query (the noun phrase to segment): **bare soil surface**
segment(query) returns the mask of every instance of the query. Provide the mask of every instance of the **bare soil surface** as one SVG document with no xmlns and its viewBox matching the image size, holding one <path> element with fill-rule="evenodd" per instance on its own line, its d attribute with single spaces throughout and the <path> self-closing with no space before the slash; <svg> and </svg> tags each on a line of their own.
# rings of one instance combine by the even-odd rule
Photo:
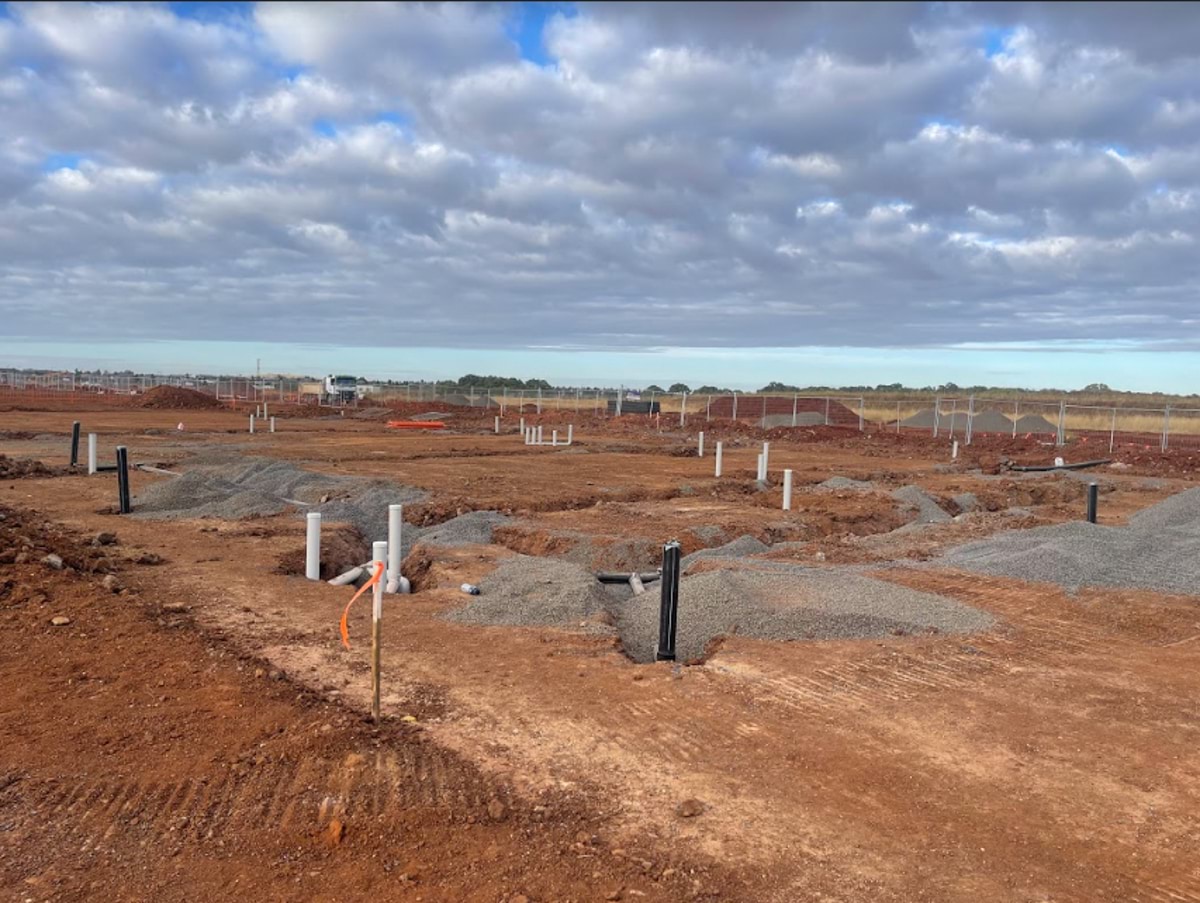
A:
<svg viewBox="0 0 1200 903">
<path fill-rule="evenodd" d="M 367 724 L 368 605 L 350 617 L 351 650 L 341 648 L 335 623 L 351 591 L 275 572 L 303 544 L 304 520 L 295 513 L 243 521 L 127 519 L 112 514 L 113 475 L 22 476 L 0 485 L 11 562 L 0 557 L 0 651 L 0 888 L 19 899 L 421 898 L 427 900 L 753 900 L 1173 903 L 1200 900 L 1200 601 L 1148 592 L 1056 589 L 1015 580 L 893 565 L 998 530 L 1081 518 L 1084 481 L 1010 474 L 1001 459 L 1048 463 L 1055 449 L 990 437 L 952 463 L 947 443 L 822 429 L 771 432 L 771 486 L 753 485 L 761 432 L 730 427 L 721 482 L 684 432 L 658 434 L 643 417 L 579 426 L 571 449 L 525 448 L 507 416 L 504 436 L 491 435 L 491 411 L 442 435 L 395 435 L 373 419 L 290 417 L 276 434 L 247 435 L 241 413 L 110 409 L 5 413 L 0 453 L 62 467 L 72 418 L 140 461 L 184 467 L 192 455 L 217 449 L 290 461 L 315 471 L 388 478 L 432 493 L 410 516 L 431 523 L 468 510 L 500 510 L 516 518 L 488 546 L 416 547 L 405 566 L 417 593 L 384 602 L 384 723 Z M 786 643 L 723 637 L 701 666 L 634 665 L 610 638 L 568 628 L 488 627 L 447 621 L 442 615 L 467 599 L 459 590 L 514 554 L 599 556 L 618 545 L 643 559 L 675 535 L 690 549 L 718 545 L 744 533 L 781 545 L 764 556 L 823 568 L 851 562 L 878 579 L 946 597 L 992 614 L 997 626 L 978 634 Z M 1188 457 L 1169 454 L 1100 470 L 1102 523 L 1122 523 L 1131 514 L 1194 483 Z M 941 505 L 970 491 L 981 509 L 940 524 L 908 528 L 889 493 L 916 483 Z M 794 510 L 779 510 L 778 470 L 795 471 Z M 815 489 L 835 474 L 874 484 L 865 492 Z M 135 471 L 133 491 L 168 476 Z M 102 530 L 118 536 L 111 546 L 85 543 Z M 41 563 L 55 549 L 65 569 Z"/>
</svg>

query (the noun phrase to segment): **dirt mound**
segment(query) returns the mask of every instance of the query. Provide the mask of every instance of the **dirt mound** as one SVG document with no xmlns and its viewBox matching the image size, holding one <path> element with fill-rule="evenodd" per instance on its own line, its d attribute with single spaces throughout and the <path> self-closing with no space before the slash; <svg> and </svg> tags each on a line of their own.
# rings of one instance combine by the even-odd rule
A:
<svg viewBox="0 0 1200 903">
<path fill-rule="evenodd" d="M 220 407 L 220 402 L 213 396 L 194 390 L 185 388 L 168 386 L 157 386 L 147 391 L 139 400 L 138 405 L 143 408 L 162 409 L 211 409 Z"/>
<path fill-rule="evenodd" d="M 322 580 L 329 580 L 371 559 L 371 546 L 358 530 L 350 527 L 322 531 L 319 575 Z M 280 555 L 275 573 L 294 576 L 304 576 L 306 565 L 306 550 L 301 547 Z"/>
<path fill-rule="evenodd" d="M 1040 415 L 1034 414 L 1025 414 L 1016 421 L 1016 429 L 1018 433 L 1057 433 L 1057 426 Z"/>
<path fill-rule="evenodd" d="M 0 454 L 0 480 L 17 479 L 25 477 L 45 477 L 61 475 L 65 471 L 60 468 L 51 468 L 34 459 L 14 459 Z"/>
</svg>

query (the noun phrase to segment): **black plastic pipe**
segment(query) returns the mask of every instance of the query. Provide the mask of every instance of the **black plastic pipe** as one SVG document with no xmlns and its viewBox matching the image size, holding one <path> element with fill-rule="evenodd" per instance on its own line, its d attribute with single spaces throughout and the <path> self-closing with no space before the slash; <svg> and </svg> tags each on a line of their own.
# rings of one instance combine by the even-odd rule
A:
<svg viewBox="0 0 1200 903">
<path fill-rule="evenodd" d="M 1098 497 L 1098 484 L 1095 482 L 1090 482 L 1087 488 L 1087 509 L 1086 516 L 1089 523 L 1095 524 L 1097 521 Z"/>
<path fill-rule="evenodd" d="M 632 573 L 612 573 L 602 572 L 595 575 L 597 580 L 602 583 L 611 584 L 627 584 L 632 576 Z M 655 572 L 637 574 L 643 583 L 653 582 L 659 580 L 661 575 Z"/>
<path fill-rule="evenodd" d="M 675 650 L 681 554 L 679 543 L 676 540 L 664 544 L 661 584 L 660 619 L 658 642 L 655 657 L 657 661 L 674 661 L 676 657 Z"/>
<path fill-rule="evenodd" d="M 130 514 L 131 508 L 129 482 L 127 450 L 126 446 L 118 446 L 116 450 L 119 502 L 119 514 Z"/>
<path fill-rule="evenodd" d="M 1099 459 L 1071 464 L 1057 465 L 1048 465 L 1028 466 L 1012 465 L 1008 469 L 1015 472 L 1043 472 L 1059 470 L 1070 470 L 1083 469 L 1106 464 L 1112 463 L 1111 459 Z"/>
<path fill-rule="evenodd" d="M 78 465 L 81 423 L 78 421 L 74 421 L 72 428 L 71 448 L 70 455 L 70 466 L 73 468 Z"/>
</svg>

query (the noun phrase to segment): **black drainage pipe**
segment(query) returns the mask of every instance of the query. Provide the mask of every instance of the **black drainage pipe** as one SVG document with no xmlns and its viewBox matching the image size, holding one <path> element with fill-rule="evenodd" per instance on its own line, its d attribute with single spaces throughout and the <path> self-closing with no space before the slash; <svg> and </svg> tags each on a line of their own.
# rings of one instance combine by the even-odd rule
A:
<svg viewBox="0 0 1200 903">
<path fill-rule="evenodd" d="M 1087 489 L 1087 505 L 1086 516 L 1089 523 L 1095 524 L 1097 521 L 1098 497 L 1098 484 L 1095 482 L 1089 482 Z"/>
<path fill-rule="evenodd" d="M 127 450 L 126 446 L 117 446 L 116 451 L 119 500 L 119 514 L 130 514 L 131 508 L 129 482 Z"/>
<path fill-rule="evenodd" d="M 81 423 L 78 421 L 73 422 L 70 455 L 70 466 L 73 468 L 77 467 L 78 463 Z"/>
<path fill-rule="evenodd" d="M 664 544 L 661 585 L 660 620 L 656 661 L 674 661 L 676 657 L 675 649 L 681 553 L 678 541 L 672 541 Z"/>
<path fill-rule="evenodd" d="M 596 578 L 599 582 L 609 584 L 628 584 L 633 574 L 631 573 L 612 573 L 602 572 L 596 574 Z M 637 574 L 643 583 L 647 583 L 659 580 L 660 574 L 655 572 Z"/>
</svg>

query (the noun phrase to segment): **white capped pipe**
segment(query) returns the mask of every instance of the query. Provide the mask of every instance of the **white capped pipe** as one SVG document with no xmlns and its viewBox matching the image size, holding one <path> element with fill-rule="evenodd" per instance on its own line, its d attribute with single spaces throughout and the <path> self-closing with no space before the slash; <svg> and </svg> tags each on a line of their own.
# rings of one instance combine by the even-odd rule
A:
<svg viewBox="0 0 1200 903">
<path fill-rule="evenodd" d="M 792 501 L 793 471 L 790 469 L 784 469 L 783 474 L 783 497 L 782 508 L 786 511 L 791 510 Z"/>
<path fill-rule="evenodd" d="M 573 424 L 569 424 L 567 434 L 567 445 L 571 445 L 573 442 Z"/>
<path fill-rule="evenodd" d="M 958 455 L 959 448 L 959 444 L 957 440 L 954 440 L 952 446 L 952 459 L 957 459 Z"/>
<path fill-rule="evenodd" d="M 249 418 L 249 431 L 252 435 L 255 431 L 255 415 L 251 414 Z"/>
<path fill-rule="evenodd" d="M 542 425 L 538 425 L 536 428 L 536 443 L 540 445 L 543 441 L 544 429 Z"/>
<path fill-rule="evenodd" d="M 719 440 L 716 444 L 715 461 L 715 477 L 721 477 L 722 473 L 723 453 L 723 443 Z"/>
<path fill-rule="evenodd" d="M 397 591 L 401 574 L 403 504 L 389 504 L 388 509 L 388 531 L 387 548 L 388 552 L 387 567 L 387 592 L 392 593 Z"/>
<path fill-rule="evenodd" d="M 756 479 L 761 482 L 765 479 L 764 474 L 764 465 L 762 452 L 757 454 Z"/>
<path fill-rule="evenodd" d="M 341 586 L 353 583 L 361 577 L 365 569 L 363 566 L 357 566 L 327 581 L 329 585 L 336 586 Z"/>
<path fill-rule="evenodd" d="M 262 406 L 263 410 L 263 418 L 269 418 L 268 404 L 265 400 Z"/>
<path fill-rule="evenodd" d="M 521 432 L 524 433 L 526 432 L 526 427 L 525 418 L 521 416 L 519 425 Z"/>
<path fill-rule="evenodd" d="M 500 434 L 500 416 L 496 415 L 494 418 L 494 430 L 495 434 Z"/>
<path fill-rule="evenodd" d="M 306 516 L 307 527 L 306 532 L 306 562 L 305 577 L 310 580 L 318 580 L 320 576 L 320 548 L 321 516 L 320 512 L 309 512 Z"/>
<path fill-rule="evenodd" d="M 762 461 L 762 480 L 766 482 L 769 468 L 769 442 L 763 442 Z"/>
<path fill-rule="evenodd" d="M 373 547 L 372 575 L 380 566 L 386 566 L 388 554 L 388 543 L 384 541 L 375 541 Z M 384 587 L 382 580 L 373 587 L 373 621 L 381 621 L 382 611 L 382 599 Z"/>
<path fill-rule="evenodd" d="M 557 440 L 558 432 L 557 430 L 552 430 L 552 446 L 557 446 L 558 442 Z"/>
<path fill-rule="evenodd" d="M 270 425 L 270 432 L 275 434 L 276 430 L 276 417 L 272 415 L 269 419 Z"/>
<path fill-rule="evenodd" d="M 704 457 L 704 432 L 700 431 L 698 435 L 698 457 Z"/>
<path fill-rule="evenodd" d="M 97 473 L 97 434 L 93 433 L 88 433 L 88 475 Z"/>
</svg>

